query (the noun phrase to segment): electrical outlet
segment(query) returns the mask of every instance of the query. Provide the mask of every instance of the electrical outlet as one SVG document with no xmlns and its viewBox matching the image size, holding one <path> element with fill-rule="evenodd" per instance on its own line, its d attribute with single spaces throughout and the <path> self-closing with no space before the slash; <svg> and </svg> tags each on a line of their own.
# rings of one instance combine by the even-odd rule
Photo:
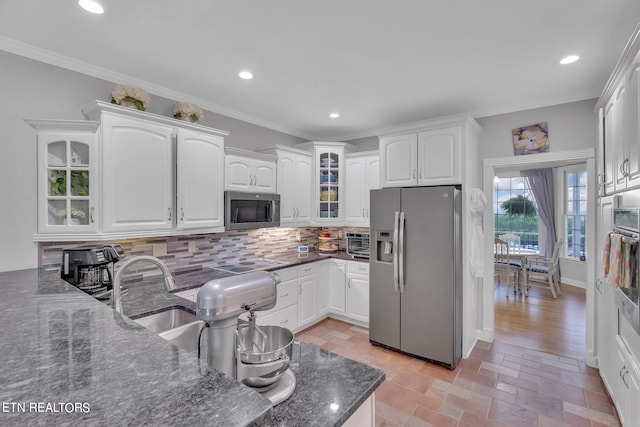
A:
<svg viewBox="0 0 640 427">
<path fill-rule="evenodd" d="M 296 231 L 296 240 L 299 242 L 301 242 L 301 235 L 299 231 Z"/>
<path fill-rule="evenodd" d="M 153 244 L 152 246 L 153 256 L 157 257 L 166 256 L 167 254 L 167 247 L 166 243 L 159 243 L 157 244 Z"/>
</svg>

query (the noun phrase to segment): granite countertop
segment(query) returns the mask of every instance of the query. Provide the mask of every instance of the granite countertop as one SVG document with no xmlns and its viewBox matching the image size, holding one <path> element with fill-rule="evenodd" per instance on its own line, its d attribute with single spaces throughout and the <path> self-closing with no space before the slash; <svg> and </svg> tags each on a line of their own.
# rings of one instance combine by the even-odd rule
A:
<svg viewBox="0 0 640 427">
<path fill-rule="evenodd" d="M 0 393 L 0 425 L 64 424 L 75 425 L 134 424 L 282 425 L 341 425 L 384 380 L 384 372 L 320 349 L 315 345 L 303 343 L 300 365 L 292 368 L 297 380 L 296 391 L 288 400 L 272 409 L 270 402 L 258 393 L 217 371 L 207 372 L 195 355 L 181 350 L 59 278 L 59 274 L 33 269 L 0 273 L 0 319 L 4 328 L 0 340 Z M 132 315 L 178 305 L 194 310 L 194 304 L 165 291 L 161 279 L 149 279 L 133 285 L 123 300 L 125 313 Z M 220 272 L 213 270 L 176 278 L 182 289 L 200 285 L 211 279 L 221 277 Z M 292 261 L 281 268 L 327 258 L 310 256 L 296 262 Z"/>
</svg>

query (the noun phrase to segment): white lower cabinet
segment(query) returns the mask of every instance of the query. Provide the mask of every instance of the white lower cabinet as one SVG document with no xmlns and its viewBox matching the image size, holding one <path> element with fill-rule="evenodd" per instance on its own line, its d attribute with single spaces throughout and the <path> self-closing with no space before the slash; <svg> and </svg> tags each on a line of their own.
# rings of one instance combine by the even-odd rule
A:
<svg viewBox="0 0 640 427">
<path fill-rule="evenodd" d="M 298 326 L 301 327 L 312 324 L 316 320 L 317 314 L 316 292 L 317 282 L 317 263 L 309 263 L 298 267 Z"/>
<path fill-rule="evenodd" d="M 346 301 L 347 317 L 362 323 L 369 324 L 369 266 L 367 263 L 352 261 L 347 261 L 347 294 Z"/>
<path fill-rule="evenodd" d="M 346 311 L 345 275 L 346 267 L 346 260 L 328 259 L 319 263 L 317 292 L 318 310 L 318 317 L 331 313 L 337 313 L 344 314 Z"/>
<path fill-rule="evenodd" d="M 620 336 L 616 336 L 616 348 L 614 352 L 614 364 L 617 374 L 611 381 L 611 385 L 614 396 L 614 400 L 622 426 L 640 426 L 640 371 L 636 362 L 623 341 Z"/>
<path fill-rule="evenodd" d="M 281 280 L 277 287 L 277 298 L 276 305 L 270 310 L 257 312 L 257 323 L 260 325 L 272 325 L 279 326 L 294 330 L 298 327 L 298 279 L 297 267 L 291 267 L 276 271 Z"/>
</svg>

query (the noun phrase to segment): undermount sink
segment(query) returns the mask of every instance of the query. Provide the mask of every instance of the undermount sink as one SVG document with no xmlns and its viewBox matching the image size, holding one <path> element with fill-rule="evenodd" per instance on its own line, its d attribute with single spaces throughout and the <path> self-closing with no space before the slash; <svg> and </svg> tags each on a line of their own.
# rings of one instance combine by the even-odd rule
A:
<svg viewBox="0 0 640 427">
<path fill-rule="evenodd" d="M 195 315 L 181 307 L 173 307 L 166 310 L 159 312 L 141 316 L 133 319 L 137 323 L 146 328 L 185 351 L 193 352 L 197 352 L 198 346 L 199 334 L 205 322 L 197 320 Z"/>
<path fill-rule="evenodd" d="M 172 308 L 159 312 L 141 316 L 133 319 L 136 322 L 142 326 L 158 334 L 192 323 L 197 321 L 196 316 L 185 309 L 181 307 L 172 307 Z"/>
<path fill-rule="evenodd" d="M 159 336 L 170 342 L 185 351 L 197 353 L 198 351 L 198 345 L 200 334 L 200 332 L 204 325 L 204 321 L 197 321 L 159 333 Z M 203 350 L 205 347 L 203 344 Z"/>
</svg>

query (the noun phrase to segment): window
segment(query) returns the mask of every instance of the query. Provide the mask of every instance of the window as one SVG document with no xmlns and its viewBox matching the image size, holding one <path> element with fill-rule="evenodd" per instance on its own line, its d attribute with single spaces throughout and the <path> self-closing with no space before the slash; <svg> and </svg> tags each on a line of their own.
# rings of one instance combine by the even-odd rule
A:
<svg viewBox="0 0 640 427">
<path fill-rule="evenodd" d="M 585 232 L 587 208 L 587 175 L 584 166 L 564 169 L 564 187 L 565 207 L 564 211 L 565 239 L 566 243 L 565 256 L 569 258 L 578 259 L 582 261 L 586 260 L 585 241 Z"/>
<path fill-rule="evenodd" d="M 522 248 L 534 249 L 538 249 L 538 221 L 539 219 L 534 199 L 528 186 L 526 178 L 518 177 L 496 178 L 494 181 L 494 207 L 495 229 L 495 237 L 508 233 L 512 233 L 520 236 L 520 244 Z"/>
</svg>

